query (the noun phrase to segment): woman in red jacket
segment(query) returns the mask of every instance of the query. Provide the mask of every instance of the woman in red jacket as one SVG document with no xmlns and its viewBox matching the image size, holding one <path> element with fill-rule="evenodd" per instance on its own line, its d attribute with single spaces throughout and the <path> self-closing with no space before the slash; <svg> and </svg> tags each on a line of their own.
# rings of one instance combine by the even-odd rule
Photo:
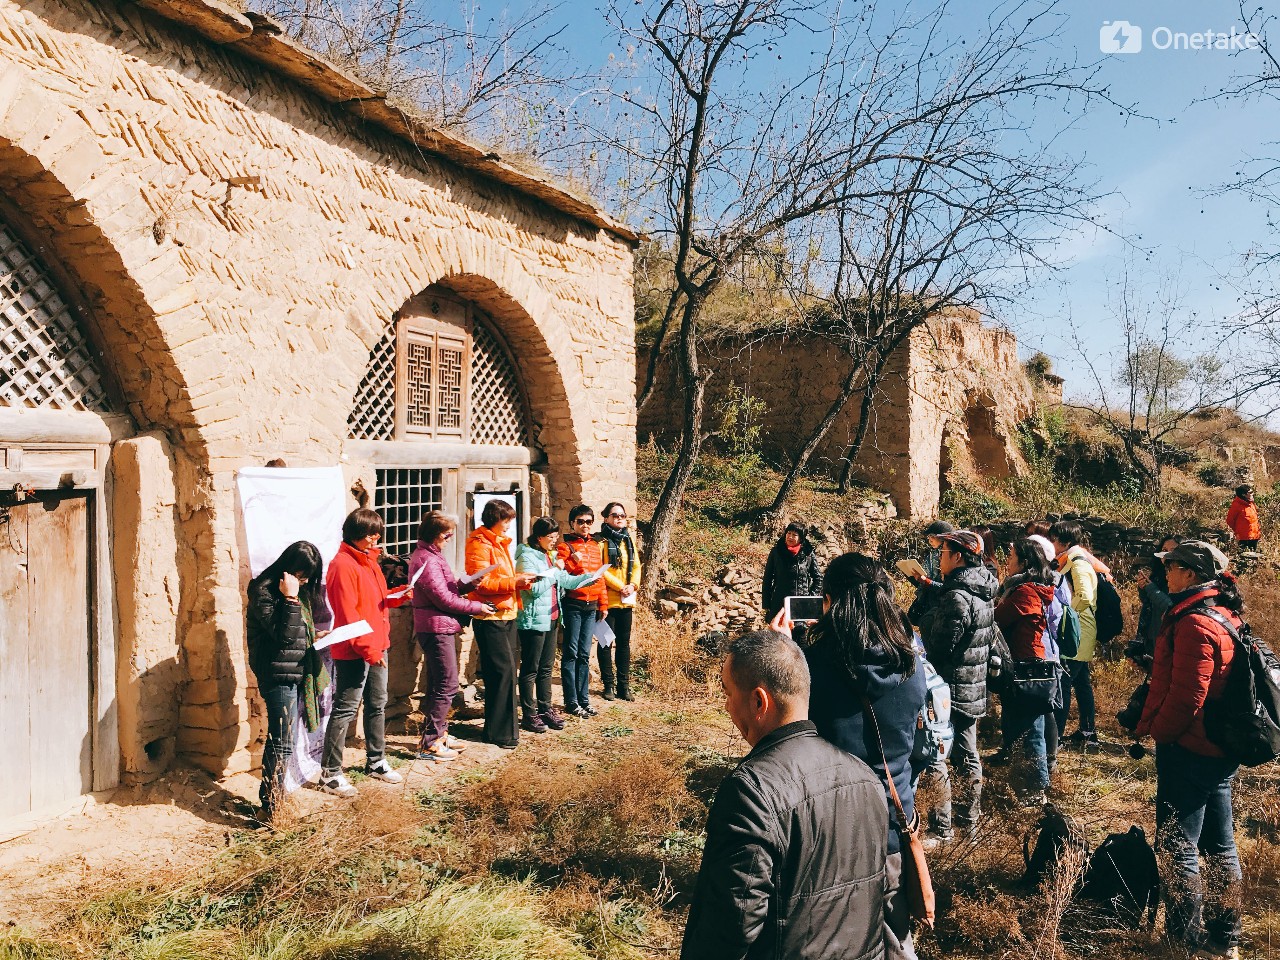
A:
<svg viewBox="0 0 1280 960">
<path fill-rule="evenodd" d="M 1048 610 L 1053 601 L 1056 575 L 1044 551 L 1036 542 L 1025 538 L 1014 542 L 1009 559 L 1011 574 L 1002 587 L 995 611 L 995 619 L 1002 632 L 1014 661 L 1042 661 L 1046 659 L 1045 635 L 1048 622 Z M 1031 764 L 1025 799 L 1031 803 L 1042 803 L 1050 781 L 1046 742 L 1046 724 L 1052 722 L 1054 704 L 1051 697 L 1034 698 L 1008 686 L 1002 697 L 1001 725 L 1003 749 L 987 761 L 995 765 L 1010 762 L 1013 746 L 1025 737 L 1024 751 Z"/>
<path fill-rule="evenodd" d="M 329 648 L 334 665 L 334 702 L 325 737 L 320 786 L 323 791 L 343 797 L 354 797 L 357 792 L 343 774 L 343 751 L 349 727 L 363 701 L 367 775 L 393 784 L 403 780 L 385 758 L 385 708 L 387 697 L 387 673 L 386 652 L 390 646 L 388 609 L 408 601 L 408 596 L 389 598 L 387 585 L 378 562 L 384 520 L 375 511 L 361 508 L 351 512 L 343 523 L 343 543 L 328 568 L 326 580 L 328 599 L 334 618 L 334 629 L 363 620 L 372 628 L 372 632 L 348 641 L 337 642 Z"/>
<path fill-rule="evenodd" d="M 1262 535 L 1260 520 L 1254 498 L 1253 488 L 1247 484 L 1236 487 L 1235 496 L 1229 508 L 1226 522 L 1241 548 L 1245 550 L 1256 550 Z"/>
<path fill-rule="evenodd" d="M 1156 640 L 1149 692 L 1136 732 L 1139 737 L 1150 735 L 1156 742 L 1157 798 L 1157 847 L 1169 853 L 1174 870 L 1166 879 L 1166 924 L 1168 936 L 1207 956 L 1237 957 L 1240 928 L 1238 901 L 1230 889 L 1242 878 L 1233 832 L 1232 781 L 1238 768 L 1206 735 L 1203 719 L 1205 704 L 1221 697 L 1233 657 L 1234 644 L 1227 630 L 1205 611 L 1213 609 L 1238 628 L 1244 604 L 1227 569 L 1228 560 L 1216 547 L 1201 541 L 1188 541 L 1157 555 L 1165 565 L 1172 604 Z M 1204 855 L 1206 882 L 1201 884 L 1199 854 Z"/>
</svg>

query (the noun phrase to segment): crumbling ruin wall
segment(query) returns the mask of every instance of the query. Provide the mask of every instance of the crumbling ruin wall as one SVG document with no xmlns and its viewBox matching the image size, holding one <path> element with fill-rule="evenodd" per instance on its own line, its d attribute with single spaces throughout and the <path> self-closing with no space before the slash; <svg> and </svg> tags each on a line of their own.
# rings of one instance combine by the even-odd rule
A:
<svg viewBox="0 0 1280 960">
<path fill-rule="evenodd" d="M 910 517 L 935 516 L 948 469 L 967 469 L 987 477 L 1002 478 L 1026 469 L 1016 442 L 1016 425 L 1034 411 L 1034 394 L 1018 358 L 1016 337 L 1006 331 L 984 326 L 975 312 L 941 318 L 915 333 L 889 361 L 871 409 L 865 440 L 854 465 L 854 477 L 891 495 L 899 511 Z M 789 465 L 837 396 L 851 359 L 837 344 L 813 335 L 777 335 L 758 340 L 736 337 L 711 338 L 701 358 L 711 375 L 706 401 L 712 423 L 725 402 L 739 391 L 763 401 L 762 448 L 766 458 Z M 682 395 L 669 354 L 660 365 L 657 389 L 639 414 L 639 438 L 669 442 L 679 435 Z M 837 476 L 858 429 L 863 391 L 854 394 L 816 451 L 810 470 Z M 647 357 L 641 354 L 636 382 L 643 387 Z"/>
</svg>

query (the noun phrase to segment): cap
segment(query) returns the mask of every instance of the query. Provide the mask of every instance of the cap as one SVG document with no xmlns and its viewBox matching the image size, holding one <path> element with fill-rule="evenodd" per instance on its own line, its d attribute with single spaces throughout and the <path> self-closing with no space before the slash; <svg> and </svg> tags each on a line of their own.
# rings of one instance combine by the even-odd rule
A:
<svg viewBox="0 0 1280 960">
<path fill-rule="evenodd" d="M 983 539 L 975 532 L 968 530 L 961 530 L 939 535 L 939 539 L 952 545 L 958 549 L 977 557 L 983 556 L 985 547 Z"/>
<path fill-rule="evenodd" d="M 1039 535 L 1031 535 L 1026 538 L 1034 543 L 1041 551 L 1044 555 L 1047 561 L 1051 563 L 1055 561 L 1057 554 L 1056 550 L 1052 543 L 1046 537 Z"/>
<path fill-rule="evenodd" d="M 928 525 L 923 532 L 925 536 L 941 536 L 945 534 L 949 534 L 955 531 L 955 527 L 946 521 L 938 520 Z"/>
<path fill-rule="evenodd" d="M 1206 541 L 1184 541 L 1172 550 L 1154 554 L 1162 561 L 1171 560 L 1184 566 L 1205 577 L 1216 578 L 1222 575 L 1229 567 L 1229 559 L 1221 550 Z"/>
</svg>

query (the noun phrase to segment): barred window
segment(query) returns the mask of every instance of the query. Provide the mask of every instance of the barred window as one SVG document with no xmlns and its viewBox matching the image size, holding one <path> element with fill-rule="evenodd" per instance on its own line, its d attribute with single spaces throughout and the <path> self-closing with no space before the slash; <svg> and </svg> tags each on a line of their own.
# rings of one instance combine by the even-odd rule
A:
<svg viewBox="0 0 1280 960">
<path fill-rule="evenodd" d="M 84 335 L 69 304 L 63 299 L 49 270 L 9 225 L 0 219 L 0 405 L 108 412 L 111 406 L 91 346 Z"/>
<path fill-rule="evenodd" d="M 427 511 L 443 509 L 444 497 L 444 471 L 439 468 L 394 468 L 377 470 L 374 508 L 382 517 L 386 526 L 382 543 L 385 552 L 392 555 L 403 556 L 411 553 L 416 542 L 416 532 L 423 516 Z"/>
</svg>

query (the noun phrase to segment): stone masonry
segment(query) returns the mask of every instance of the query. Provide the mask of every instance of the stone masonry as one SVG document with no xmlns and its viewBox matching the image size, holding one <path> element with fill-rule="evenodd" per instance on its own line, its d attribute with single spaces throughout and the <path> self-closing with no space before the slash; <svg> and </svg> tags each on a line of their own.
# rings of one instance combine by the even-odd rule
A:
<svg viewBox="0 0 1280 960">
<path fill-rule="evenodd" d="M 250 768 L 254 709 L 245 661 L 242 558 L 234 470 L 282 456 L 291 466 L 330 465 L 343 457 L 348 415 L 372 346 L 400 305 L 435 282 L 443 283 L 482 306 L 502 328 L 528 391 L 536 441 L 546 457 L 550 504 L 559 514 L 574 501 L 634 500 L 635 413 L 628 371 L 633 360 L 632 234 L 560 189 L 519 173 L 483 151 L 426 129 L 393 109 L 372 91 L 287 41 L 272 24 L 209 0 L 0 0 L 0 199 L 26 219 L 43 257 L 58 264 L 81 300 L 105 370 L 138 433 L 112 450 L 111 527 L 119 613 L 117 682 L 124 776 L 140 780 L 159 774 L 176 754 L 217 773 Z M 369 471 L 348 461 L 352 476 Z"/>
<path fill-rule="evenodd" d="M 914 333 L 888 363 L 854 473 L 858 479 L 891 495 L 899 512 L 909 517 L 934 517 L 953 459 L 988 476 L 1007 477 L 1026 467 L 1016 444 L 1015 426 L 1034 411 L 1034 396 L 1018 358 L 1016 337 L 1007 331 L 984 326 L 975 312 L 966 312 L 941 319 Z M 713 414 L 735 388 L 765 402 L 761 425 L 764 453 L 776 461 L 789 464 L 836 397 L 849 361 L 847 353 L 831 342 L 812 335 L 772 335 L 754 340 L 735 336 L 712 338 L 705 346 L 702 365 L 712 372 L 706 403 Z M 639 435 L 669 442 L 680 419 L 681 394 L 669 360 L 661 363 L 658 387 L 640 414 Z M 854 394 L 816 452 L 810 469 L 838 475 L 843 455 L 858 428 L 862 392 Z M 641 355 L 636 381 L 642 384 L 647 357 Z"/>
</svg>

